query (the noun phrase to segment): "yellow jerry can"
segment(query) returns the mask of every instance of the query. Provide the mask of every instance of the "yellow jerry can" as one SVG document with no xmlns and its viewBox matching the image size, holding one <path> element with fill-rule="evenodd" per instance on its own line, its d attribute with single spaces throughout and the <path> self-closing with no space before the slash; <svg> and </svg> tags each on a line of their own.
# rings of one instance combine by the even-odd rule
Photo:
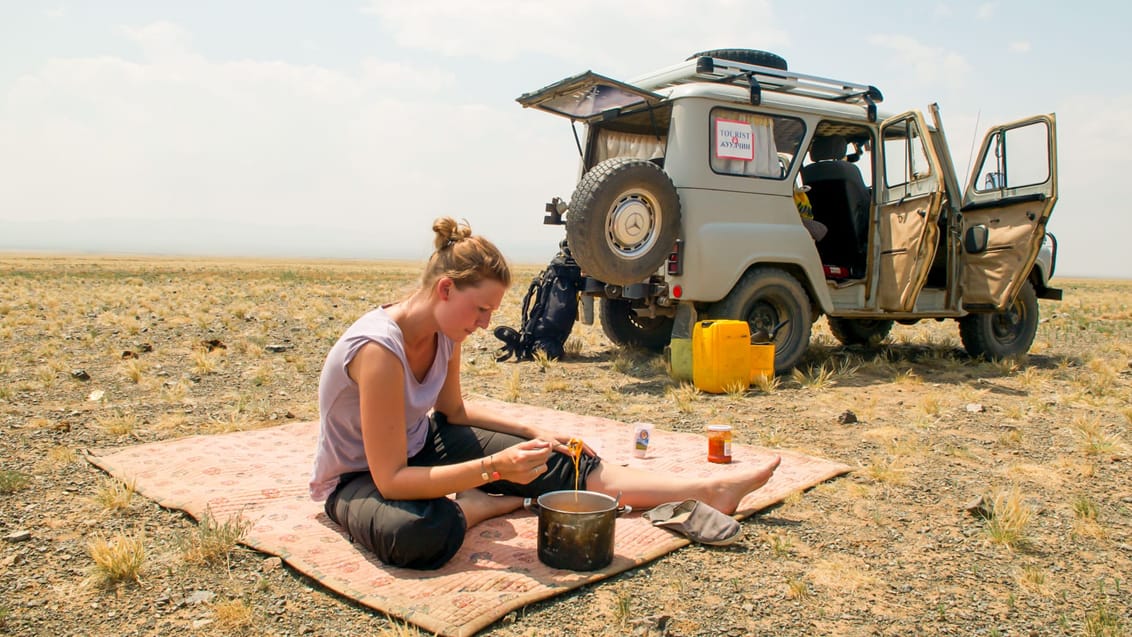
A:
<svg viewBox="0 0 1132 637">
<path fill-rule="evenodd" d="M 748 388 L 753 375 L 749 325 L 745 321 L 720 319 L 699 321 L 693 326 L 692 349 L 693 382 L 700 390 L 711 393 L 723 393 L 736 390 L 744 391 Z"/>
</svg>

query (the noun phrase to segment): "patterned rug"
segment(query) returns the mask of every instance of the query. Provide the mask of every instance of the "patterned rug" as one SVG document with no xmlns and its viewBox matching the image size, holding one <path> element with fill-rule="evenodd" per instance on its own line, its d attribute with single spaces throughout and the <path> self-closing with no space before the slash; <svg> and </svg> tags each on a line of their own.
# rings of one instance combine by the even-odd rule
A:
<svg viewBox="0 0 1132 637">
<path fill-rule="evenodd" d="M 318 429 L 316 421 L 236 433 L 194 437 L 92 452 L 88 460 L 165 507 L 184 511 L 199 520 L 208 512 L 219 522 L 241 515 L 253 523 L 242 543 L 265 553 L 276 555 L 329 589 L 375 609 L 403 619 L 441 636 L 460 637 L 474 634 L 515 609 L 641 565 L 688 544 L 689 540 L 653 526 L 636 511 L 616 521 L 614 561 L 600 571 L 584 573 L 548 568 L 537 559 L 537 516 L 523 510 L 473 526 L 458 554 L 440 570 L 423 572 L 387 567 L 349 540 L 308 496 L 307 485 Z M 740 463 L 759 463 L 778 453 L 784 460 L 769 484 L 743 499 L 737 517 L 746 517 L 795 493 L 850 470 L 848 466 L 795 452 L 734 444 L 732 466 L 707 463 L 707 444 L 704 436 L 655 430 L 647 459 L 631 457 L 631 425 L 617 421 L 522 405 L 476 399 L 545 429 L 584 438 L 607 462 L 696 477 L 726 471 Z"/>
</svg>

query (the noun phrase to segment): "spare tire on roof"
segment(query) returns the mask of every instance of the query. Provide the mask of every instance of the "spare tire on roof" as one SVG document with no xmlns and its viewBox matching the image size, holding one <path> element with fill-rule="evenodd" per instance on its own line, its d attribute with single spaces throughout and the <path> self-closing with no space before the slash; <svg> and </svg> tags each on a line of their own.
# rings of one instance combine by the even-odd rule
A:
<svg viewBox="0 0 1132 637">
<path fill-rule="evenodd" d="M 745 49 L 716 49 L 696 53 L 686 58 L 689 60 L 701 57 L 712 57 L 747 64 L 757 65 L 784 71 L 788 69 L 786 60 L 779 55 L 761 50 Z"/>
</svg>

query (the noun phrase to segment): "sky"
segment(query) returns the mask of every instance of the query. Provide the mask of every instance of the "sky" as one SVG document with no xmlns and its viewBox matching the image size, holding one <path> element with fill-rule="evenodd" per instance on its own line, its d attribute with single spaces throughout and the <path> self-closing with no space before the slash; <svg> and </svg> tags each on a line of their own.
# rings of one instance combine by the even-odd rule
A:
<svg viewBox="0 0 1132 637">
<path fill-rule="evenodd" d="M 0 0 L 0 249 L 194 255 L 419 259 L 431 252 L 431 221 L 440 214 L 466 220 L 518 263 L 540 264 L 551 258 L 564 229 L 542 224 L 544 202 L 571 195 L 579 167 L 568 121 L 516 104 L 515 97 L 586 70 L 625 79 L 681 61 L 695 51 L 720 48 L 773 50 L 797 72 L 878 86 L 886 98 L 881 108 L 892 113 L 939 104 L 958 173 L 965 182 L 974 153 L 988 127 L 1040 113 L 1057 113 L 1060 197 L 1048 228 L 1060 239 L 1057 275 L 1132 279 L 1132 215 L 1121 189 L 1132 173 L 1132 85 L 1124 83 L 1132 56 L 1132 4 L 1031 1 L 970 2 L 715 0 L 569 0 L 393 0 L 90 0 L 85 2 Z"/>
</svg>

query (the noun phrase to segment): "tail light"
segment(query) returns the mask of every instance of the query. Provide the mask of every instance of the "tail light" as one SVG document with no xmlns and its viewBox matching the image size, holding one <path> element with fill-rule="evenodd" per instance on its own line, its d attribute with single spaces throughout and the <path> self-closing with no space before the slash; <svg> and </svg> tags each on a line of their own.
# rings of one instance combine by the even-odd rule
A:
<svg viewBox="0 0 1132 637">
<path fill-rule="evenodd" d="M 683 269 L 683 239 L 676 239 L 672 252 L 667 256 L 666 271 L 668 275 L 682 275 Z"/>
</svg>

